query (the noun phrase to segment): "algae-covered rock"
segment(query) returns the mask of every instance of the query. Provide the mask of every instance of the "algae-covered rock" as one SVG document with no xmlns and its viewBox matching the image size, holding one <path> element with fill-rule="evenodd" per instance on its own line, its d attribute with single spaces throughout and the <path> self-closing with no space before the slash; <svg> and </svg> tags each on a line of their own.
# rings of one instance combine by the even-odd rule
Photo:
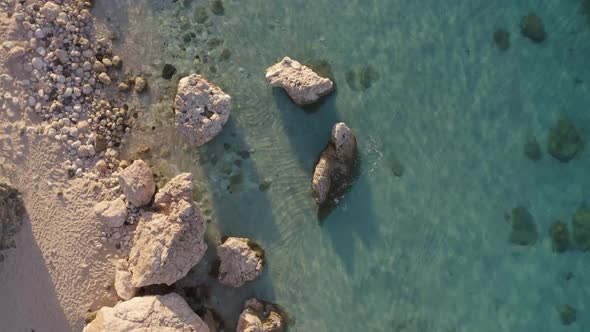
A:
<svg viewBox="0 0 590 332">
<path fill-rule="evenodd" d="M 21 229 L 26 210 L 21 196 L 17 189 L 6 183 L 0 180 L 0 250 L 6 249 L 14 247 L 14 237 Z"/>
<path fill-rule="evenodd" d="M 504 51 L 509 49 L 511 45 L 510 42 L 510 34 L 506 29 L 500 28 L 495 31 L 493 37 L 494 42 L 496 46 L 499 50 Z"/>
<path fill-rule="evenodd" d="M 539 43 L 543 42 L 547 36 L 544 25 L 543 20 L 539 16 L 534 13 L 530 13 L 527 15 L 522 17 L 520 24 L 521 34 L 530 39 L 534 42 Z"/>
<path fill-rule="evenodd" d="M 537 239 L 538 235 L 537 228 L 533 217 L 527 209 L 521 206 L 518 206 L 512 210 L 512 231 L 509 239 L 510 243 L 518 245 L 531 245 L 535 243 Z"/>
<path fill-rule="evenodd" d="M 525 143 L 524 152 L 525 156 L 534 161 L 539 161 L 542 157 L 542 151 L 540 145 L 535 137 L 529 137 L 528 139 L 527 137 L 527 142 Z"/>
<path fill-rule="evenodd" d="M 559 307 L 559 313 L 561 321 L 563 325 L 569 325 L 576 321 L 577 317 L 577 313 L 576 309 L 571 306 L 567 304 Z"/>
<path fill-rule="evenodd" d="M 569 247 L 570 243 L 569 242 L 569 232 L 567 226 L 567 224 L 561 221 L 557 221 L 551 225 L 550 230 L 550 234 L 552 241 L 553 251 L 558 252 L 562 252 L 566 251 Z"/>
<path fill-rule="evenodd" d="M 573 239 L 576 244 L 580 249 L 585 251 L 590 250 L 590 204 L 583 204 L 578 208 L 573 217 L 572 223 L 573 231 Z"/>
<path fill-rule="evenodd" d="M 558 121 L 557 124 L 552 127 L 549 134 L 548 143 L 548 151 L 552 156 L 562 162 L 568 162 L 574 158 L 583 148 L 583 141 L 578 131 L 572 122 L 565 117 L 561 117 Z"/>
</svg>

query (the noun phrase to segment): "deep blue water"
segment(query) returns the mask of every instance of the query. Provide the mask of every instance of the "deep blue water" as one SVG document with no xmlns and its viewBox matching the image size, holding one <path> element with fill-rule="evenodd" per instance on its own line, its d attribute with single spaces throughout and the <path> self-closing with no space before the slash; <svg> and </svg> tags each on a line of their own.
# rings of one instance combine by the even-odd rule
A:
<svg viewBox="0 0 590 332">
<path fill-rule="evenodd" d="M 559 162 L 547 153 L 548 132 L 562 114 L 574 122 L 584 140 L 589 139 L 590 19 L 581 12 L 582 1 L 435 0 L 329 0 L 225 1 L 224 16 L 210 14 L 206 24 L 197 24 L 196 7 L 207 2 L 123 1 L 112 18 L 124 32 L 119 45 L 131 45 L 128 57 L 142 62 L 134 69 L 148 75 L 151 89 L 141 121 L 143 125 L 131 141 L 152 144 L 152 163 L 170 175 L 184 170 L 198 174 L 198 200 L 210 219 L 211 253 L 221 235 L 245 236 L 257 240 L 266 251 L 268 264 L 262 278 L 240 289 L 226 289 L 209 280 L 210 296 L 206 303 L 220 312 L 232 331 L 243 299 L 254 296 L 281 304 L 294 320 L 289 331 L 586 331 L 590 329 L 588 255 L 577 249 L 554 254 L 547 230 L 558 218 L 568 223 L 579 204 L 590 198 L 590 153 L 582 151 L 569 163 Z M 235 106 L 224 132 L 212 142 L 198 149 L 187 146 L 174 130 L 170 110 L 176 82 L 182 76 L 198 70 L 231 95 Z M 328 140 L 333 123 L 344 120 L 356 134 L 361 154 L 361 175 L 331 215 L 320 224 L 309 186 L 315 161 Z M 270 89 L 264 78 L 264 69 L 286 55 L 305 63 L 328 62 L 338 89 L 311 113 L 296 107 L 282 91 Z M 511 226 L 505 215 L 518 205 L 525 206 L 534 217 L 540 238 L 533 246 L 518 246 L 508 243 Z M 543 19 L 548 38 L 542 43 L 534 43 L 520 34 L 520 18 L 533 11 Z M 533 162 L 522 153 L 529 136 L 535 136 L 544 151 L 541 161 Z M 493 34 L 498 27 L 509 31 L 511 48 L 503 52 L 494 45 Z M 566 303 L 577 309 L 577 322 L 563 326 L 557 309 Z M 201 283 L 208 268 L 205 260 L 178 287 Z M 363 68 L 372 73 L 366 90 L 346 79 Z M 159 77 L 164 62 L 175 65 L 179 73 L 169 82 Z M 213 37 L 223 38 L 223 45 L 212 48 L 205 42 Z M 228 61 L 216 60 L 224 47 L 232 53 Z M 267 192 L 258 189 L 263 179 L 273 182 Z M 401 178 L 394 171 L 397 162 L 404 166 Z M 237 152 L 249 150 L 251 155 L 245 160 Z"/>
</svg>

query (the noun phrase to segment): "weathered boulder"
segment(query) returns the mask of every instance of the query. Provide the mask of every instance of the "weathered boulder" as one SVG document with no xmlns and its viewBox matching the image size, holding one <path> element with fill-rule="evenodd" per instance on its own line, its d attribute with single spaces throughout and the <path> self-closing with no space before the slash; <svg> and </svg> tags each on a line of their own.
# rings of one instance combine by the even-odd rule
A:
<svg viewBox="0 0 590 332">
<path fill-rule="evenodd" d="M 204 236 L 206 228 L 206 222 L 197 207 L 184 200 L 171 205 L 170 215 L 150 212 L 144 213 L 141 217 L 134 235 L 133 245 L 129 257 L 129 270 L 132 274 L 132 286 L 137 287 L 164 283 L 170 285 L 185 276 L 192 267 L 197 264 L 204 254 L 207 247 L 204 240 Z"/>
<path fill-rule="evenodd" d="M 328 94 L 334 90 L 334 84 L 330 79 L 319 76 L 310 68 L 288 57 L 284 57 L 281 61 L 266 69 L 266 78 L 272 87 L 279 87 L 285 90 L 293 101 L 298 105 L 303 106 L 315 103 L 323 96 Z"/>
<path fill-rule="evenodd" d="M 175 124 L 177 129 L 188 139 L 191 144 L 199 146 L 205 144 L 219 134 L 229 117 L 231 110 L 231 97 L 215 85 L 199 75 L 194 74 L 181 79 L 178 84 L 178 91 L 175 98 Z"/>
<path fill-rule="evenodd" d="M 285 320 L 280 313 L 276 305 L 269 303 L 262 303 L 255 298 L 251 298 L 245 302 L 243 310 L 239 318 L 236 330 L 238 332 L 281 332 L 285 330 Z"/>
<path fill-rule="evenodd" d="M 561 117 L 556 124 L 551 128 L 548 139 L 548 152 L 555 158 L 562 162 L 568 162 L 574 158 L 583 148 L 583 141 L 578 131 L 573 123 L 567 117 Z"/>
<path fill-rule="evenodd" d="M 192 201 L 192 190 L 194 178 L 191 173 L 181 173 L 172 179 L 161 188 L 155 196 L 153 206 L 162 211 L 168 211 L 172 203 L 176 203 L 182 200 L 190 202 Z"/>
<path fill-rule="evenodd" d="M 55 3 L 55 2 L 51 1 L 47 1 L 41 8 L 40 11 L 41 13 L 49 23 L 56 19 L 59 14 L 61 10 L 60 6 Z"/>
<path fill-rule="evenodd" d="M 207 248 L 204 238 L 206 227 L 206 221 L 192 199 L 192 193 L 193 179 L 191 174 L 183 173 L 176 177 L 163 187 L 155 200 L 159 212 L 143 212 L 134 234 L 133 244 L 129 257 L 129 270 L 132 274 L 131 283 L 135 288 L 154 284 L 166 284 L 170 285 L 186 275 L 191 268 L 201 259 Z"/>
<path fill-rule="evenodd" d="M 330 198 L 334 198 L 342 195 L 349 185 L 353 174 L 353 170 L 357 152 L 357 145 L 355 136 L 348 126 L 343 123 L 336 123 L 333 128 L 330 141 L 327 146 L 322 152 L 315 168 L 312 182 L 312 186 L 317 204 L 322 205 Z"/>
<path fill-rule="evenodd" d="M 217 249 L 220 262 L 218 279 L 220 283 L 234 287 L 238 287 L 249 281 L 253 281 L 262 273 L 264 261 L 264 252 L 259 246 L 249 239 L 234 237 L 228 237 Z"/>
<path fill-rule="evenodd" d="M 109 201 L 103 201 L 96 204 L 94 208 L 94 211 L 100 221 L 104 223 L 108 227 L 114 228 L 121 227 L 124 223 L 126 219 L 128 212 L 126 203 L 120 198 L 116 198 L 115 200 Z"/>
<path fill-rule="evenodd" d="M 151 171 L 147 163 L 142 160 L 135 160 L 130 166 L 122 170 L 118 178 L 119 183 L 128 201 L 136 207 L 141 207 L 150 203 L 155 191 L 156 185 Z"/>
<path fill-rule="evenodd" d="M 94 320 L 84 328 L 83 332 L 122 332 L 133 331 L 156 332 L 177 332 L 181 331 L 190 332 L 209 332 L 209 328 L 201 319 L 188 305 L 180 296 L 174 293 L 165 295 L 136 297 L 128 301 L 122 302 L 112 307 L 104 307 L 99 310 Z"/>
<path fill-rule="evenodd" d="M 116 271 L 115 274 L 115 281 L 114 286 L 117 294 L 120 298 L 124 300 L 128 300 L 134 297 L 136 293 L 137 289 L 132 285 L 132 275 L 129 271 L 128 260 L 120 259 L 116 261 L 115 266 Z"/>
<path fill-rule="evenodd" d="M 11 248 L 15 246 L 14 240 L 14 236 L 20 231 L 26 211 L 21 195 L 18 190 L 7 183 L 0 181 L 0 250 Z"/>
</svg>

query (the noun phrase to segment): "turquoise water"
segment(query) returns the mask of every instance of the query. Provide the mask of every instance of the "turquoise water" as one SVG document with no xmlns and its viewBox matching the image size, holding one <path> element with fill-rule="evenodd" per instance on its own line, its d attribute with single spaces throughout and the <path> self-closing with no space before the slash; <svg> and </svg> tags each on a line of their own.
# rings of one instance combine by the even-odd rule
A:
<svg viewBox="0 0 590 332">
<path fill-rule="evenodd" d="M 547 132 L 562 114 L 570 117 L 586 141 L 590 127 L 588 82 L 590 78 L 590 20 L 580 12 L 581 1 L 394 0 L 226 1 L 224 16 L 210 14 L 206 24 L 197 24 L 196 7 L 207 2 L 139 1 L 122 2 L 119 8 L 96 8 L 111 14 L 110 26 L 124 32 L 117 42 L 131 69 L 148 75 L 150 95 L 143 97 L 139 125 L 129 147 L 142 143 L 151 145 L 150 162 L 169 176 L 184 170 L 198 174 L 198 200 L 209 218 L 210 249 L 222 235 L 247 236 L 259 242 L 266 251 L 268 264 L 262 278 L 239 289 L 226 289 L 207 277 L 209 260 L 202 262 L 178 286 L 179 291 L 204 282 L 210 290 L 206 305 L 218 310 L 232 332 L 243 300 L 253 295 L 282 305 L 294 319 L 289 331 L 586 331 L 590 329 L 588 255 L 575 249 L 561 254 L 552 252 L 548 229 L 557 218 L 569 222 L 578 205 L 590 197 L 589 155 L 586 150 L 569 163 L 559 163 L 546 152 Z M 231 95 L 235 106 L 228 124 L 219 138 L 199 149 L 187 146 L 173 128 L 171 105 L 177 79 L 198 70 Z M 309 187 L 315 161 L 328 140 L 332 124 L 344 120 L 356 133 L 363 167 L 353 187 L 327 219 L 319 223 Z M 311 113 L 296 107 L 282 91 L 270 89 L 264 78 L 264 69 L 286 55 L 305 63 L 327 60 L 338 89 Z M 521 204 L 534 216 L 540 239 L 532 246 L 514 246 L 507 241 L 512 227 L 505 214 Z M 519 18 L 533 11 L 544 19 L 548 40 L 537 45 L 519 34 Z M 347 72 L 371 67 L 375 74 L 368 89 L 353 89 L 347 81 Z M 529 136 L 537 137 L 545 153 L 538 163 L 524 157 L 524 144 Z M 499 27 L 510 31 L 511 48 L 503 53 L 493 43 L 493 32 Z M 557 308 L 566 303 L 578 309 L 577 321 L 569 326 L 562 325 Z M 179 72 L 169 82 L 159 77 L 164 63 L 173 64 Z M 223 45 L 212 48 L 205 43 L 211 36 L 223 38 Z M 228 61 L 216 60 L 224 47 L 232 53 Z M 401 178 L 393 174 L 397 161 L 405 167 Z M 273 181 L 268 191 L 258 189 L 263 180 Z M 238 156 L 239 151 L 250 151 L 249 159 Z"/>
</svg>

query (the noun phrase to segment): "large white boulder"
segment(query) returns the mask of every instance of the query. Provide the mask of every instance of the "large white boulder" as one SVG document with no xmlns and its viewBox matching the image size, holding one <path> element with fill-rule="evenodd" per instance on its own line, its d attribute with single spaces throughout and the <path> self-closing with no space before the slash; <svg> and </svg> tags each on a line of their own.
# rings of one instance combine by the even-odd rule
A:
<svg viewBox="0 0 590 332">
<path fill-rule="evenodd" d="M 330 79 L 321 77 L 308 67 L 288 57 L 284 57 L 281 61 L 266 69 L 266 78 L 272 87 L 279 87 L 284 89 L 296 104 L 303 106 L 315 103 L 323 96 L 332 92 L 334 85 Z"/>
<path fill-rule="evenodd" d="M 214 84 L 208 81 L 200 75 L 193 74 L 181 79 L 178 84 L 178 89 L 174 104 L 175 106 L 175 124 L 178 130 L 188 139 L 191 144 L 199 146 L 205 144 L 216 136 L 222 129 L 229 117 L 231 110 L 231 97 Z"/>
<path fill-rule="evenodd" d="M 170 180 L 156 195 L 154 202 L 157 212 L 146 212 L 142 214 L 134 234 L 133 243 L 128 260 L 132 286 L 136 288 L 154 284 L 160 284 L 164 283 L 170 285 L 185 276 L 191 268 L 199 262 L 207 248 L 204 237 L 206 230 L 206 222 L 199 209 L 192 199 L 193 177 L 190 173 L 183 173 Z"/>
<path fill-rule="evenodd" d="M 183 200 L 178 203 L 172 204 L 169 216 L 159 213 L 147 212 L 142 215 L 134 234 L 133 245 L 130 251 L 129 260 L 129 270 L 132 275 L 132 286 L 137 287 L 164 283 L 170 285 L 185 276 L 191 268 L 199 262 L 207 248 L 204 238 L 206 227 L 206 222 L 197 207 Z"/>
<path fill-rule="evenodd" d="M 156 185 L 151 171 L 147 163 L 142 160 L 135 160 L 130 166 L 121 171 L 118 180 L 121 187 L 128 201 L 133 205 L 137 207 L 141 207 L 148 204 L 151 200 L 155 192 Z"/>
<path fill-rule="evenodd" d="M 84 328 L 83 332 L 129 332 L 133 331 L 144 332 L 209 332 L 209 328 L 178 294 L 172 293 L 167 295 L 155 296 L 136 297 L 128 301 L 122 302 L 113 307 L 104 307 L 99 310 L 94 320 Z"/>
<path fill-rule="evenodd" d="M 255 243 L 246 238 L 228 237 L 225 242 L 218 247 L 217 251 L 220 262 L 218 279 L 220 283 L 234 287 L 238 287 L 249 281 L 253 281 L 262 273 L 264 260 L 264 252 Z"/>
</svg>

